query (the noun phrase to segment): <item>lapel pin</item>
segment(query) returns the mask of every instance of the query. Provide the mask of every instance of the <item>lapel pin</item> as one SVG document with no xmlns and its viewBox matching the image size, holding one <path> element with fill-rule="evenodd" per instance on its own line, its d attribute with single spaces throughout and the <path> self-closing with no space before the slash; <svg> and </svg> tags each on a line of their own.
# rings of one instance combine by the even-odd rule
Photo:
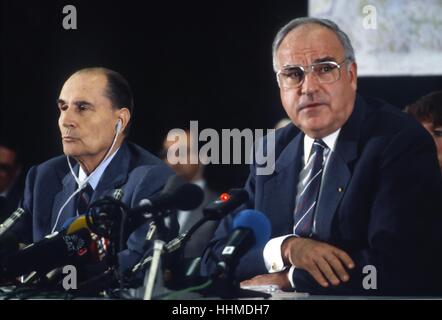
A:
<svg viewBox="0 0 442 320">
<path fill-rule="evenodd" d="M 340 192 L 343 192 L 344 188 L 342 187 L 338 187 L 337 191 L 338 189 L 338 192 L 342 193 Z"/>
</svg>

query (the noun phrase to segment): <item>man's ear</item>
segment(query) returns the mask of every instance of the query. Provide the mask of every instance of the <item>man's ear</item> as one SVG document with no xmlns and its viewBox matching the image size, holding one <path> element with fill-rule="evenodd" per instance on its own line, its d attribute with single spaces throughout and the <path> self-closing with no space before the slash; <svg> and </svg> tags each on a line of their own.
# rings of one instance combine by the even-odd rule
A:
<svg viewBox="0 0 442 320">
<path fill-rule="evenodd" d="M 351 83 L 352 89 L 356 91 L 357 87 L 357 63 L 355 62 L 353 62 L 349 68 L 348 72 L 349 76 L 349 79 Z"/>
<path fill-rule="evenodd" d="M 118 109 L 118 117 L 121 121 L 121 127 L 120 132 L 124 132 L 125 129 L 131 118 L 131 116 L 130 112 L 128 108 L 120 108 L 122 109 Z"/>
</svg>

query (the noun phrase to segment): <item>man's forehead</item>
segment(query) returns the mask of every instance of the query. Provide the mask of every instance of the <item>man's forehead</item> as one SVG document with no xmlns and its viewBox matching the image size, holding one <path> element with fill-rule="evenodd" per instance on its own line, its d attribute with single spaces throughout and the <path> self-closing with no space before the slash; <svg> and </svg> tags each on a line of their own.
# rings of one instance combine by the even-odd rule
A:
<svg viewBox="0 0 442 320">
<path fill-rule="evenodd" d="M 107 84 L 107 80 L 104 74 L 99 73 L 95 72 L 84 72 L 74 74 L 65 82 L 62 89 L 60 93 L 61 100 L 65 94 L 84 95 L 96 94 L 103 95 Z"/>
<path fill-rule="evenodd" d="M 283 65 L 290 64 L 302 64 L 309 63 L 329 57 L 335 60 L 344 58 L 344 50 L 339 40 L 334 32 L 325 27 L 314 25 L 308 25 L 304 26 L 301 26 L 293 30 L 285 37 L 277 51 L 277 57 Z"/>
</svg>

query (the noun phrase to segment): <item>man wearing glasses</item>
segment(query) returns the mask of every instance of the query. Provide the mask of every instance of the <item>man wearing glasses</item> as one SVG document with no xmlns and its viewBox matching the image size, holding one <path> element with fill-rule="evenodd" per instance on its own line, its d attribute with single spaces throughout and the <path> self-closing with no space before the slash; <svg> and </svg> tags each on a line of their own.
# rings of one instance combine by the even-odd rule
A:
<svg viewBox="0 0 442 320">
<path fill-rule="evenodd" d="M 290 22 L 279 31 L 273 43 L 273 62 L 283 106 L 292 123 L 276 133 L 275 172 L 270 176 L 257 175 L 253 164 L 246 186 L 250 199 L 248 207 L 264 212 L 272 223 L 272 237 L 263 250 L 250 251 L 241 259 L 235 274 L 243 285 L 257 285 L 276 284 L 284 289 L 315 294 L 406 295 L 432 295 L 442 292 L 440 277 L 442 210 L 434 202 L 442 187 L 435 149 L 430 136 L 419 124 L 396 108 L 379 101 L 365 99 L 357 94 L 357 66 L 353 49 L 348 36 L 334 23 L 328 20 L 312 18 L 298 18 Z M 230 220 L 222 222 L 209 248 L 218 253 L 224 246 Z M 208 274 L 214 265 L 207 254 L 203 259 Z"/>
</svg>

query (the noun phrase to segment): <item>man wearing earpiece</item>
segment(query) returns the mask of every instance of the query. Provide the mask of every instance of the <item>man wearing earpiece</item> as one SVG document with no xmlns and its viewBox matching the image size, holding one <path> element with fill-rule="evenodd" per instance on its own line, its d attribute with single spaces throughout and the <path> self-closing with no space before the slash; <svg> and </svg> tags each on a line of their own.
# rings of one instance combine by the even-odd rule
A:
<svg viewBox="0 0 442 320">
<path fill-rule="evenodd" d="M 125 192 L 122 201 L 131 207 L 138 205 L 139 201 L 161 190 L 167 179 L 173 172 L 161 160 L 142 148 L 126 140 L 133 110 L 133 98 L 129 84 L 119 73 L 105 68 L 86 68 L 78 71 L 71 75 L 63 85 L 57 101 L 60 114 L 58 120 L 64 155 L 52 159 L 30 169 L 27 178 L 22 205 L 30 214 L 20 227 L 20 236 L 23 241 L 28 243 L 37 241 L 55 231 L 61 230 L 64 223 L 71 218 L 84 213 L 90 203 L 111 193 L 115 189 L 120 188 Z M 120 254 L 120 264 L 124 269 L 134 264 L 143 253 L 143 245 L 147 230 L 147 225 L 136 230 L 130 237 L 127 244 L 128 249 Z"/>
</svg>

